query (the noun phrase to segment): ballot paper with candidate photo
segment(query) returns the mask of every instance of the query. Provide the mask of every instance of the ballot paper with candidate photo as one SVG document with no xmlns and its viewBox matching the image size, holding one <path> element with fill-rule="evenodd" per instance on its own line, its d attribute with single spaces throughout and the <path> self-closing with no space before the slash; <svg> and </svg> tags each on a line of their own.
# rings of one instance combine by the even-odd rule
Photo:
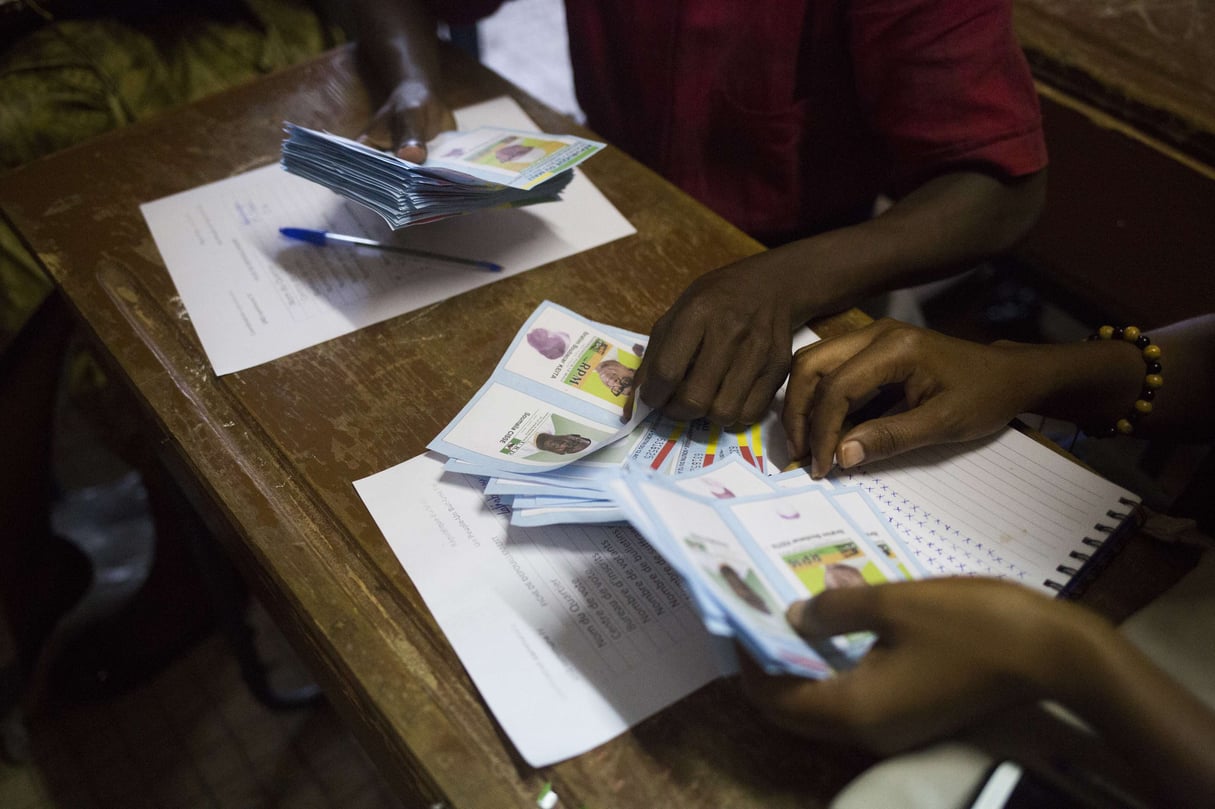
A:
<svg viewBox="0 0 1215 809">
<path fill-rule="evenodd" d="M 704 419 L 677 421 L 650 410 L 638 400 L 635 377 L 645 352 L 647 337 L 590 320 L 546 301 L 529 317 L 486 384 L 429 448 L 448 456 L 444 467 L 450 472 L 488 477 L 490 489 L 510 503 L 512 524 L 526 526 L 572 523 L 594 524 L 623 521 L 623 512 L 607 498 L 604 487 L 626 463 L 664 475 L 683 475 L 739 461 L 761 476 L 775 475 L 789 461 L 778 409 L 772 409 L 758 422 L 740 430 L 727 430 Z M 816 339 L 810 330 L 803 330 L 803 341 Z"/>
<path fill-rule="evenodd" d="M 618 466 L 623 457 L 594 455 L 630 434 L 650 411 L 634 397 L 634 376 L 647 339 L 643 336 L 598 324 L 548 301 L 541 304 L 519 331 L 490 378 L 446 428 L 427 447 L 473 466 L 482 475 L 502 472 L 533 473 L 558 469 L 580 459 L 594 466 Z"/>
<path fill-rule="evenodd" d="M 474 216 L 454 216 L 422 226 L 395 231 L 372 209 L 286 171 L 275 163 L 146 203 L 139 207 L 214 371 L 220 375 L 241 371 L 378 323 L 635 233 L 635 229 L 579 168 L 568 173 L 572 177 L 557 203 L 481 210 Z M 485 125 L 528 129 L 533 123 L 511 97 L 500 97 L 454 111 L 459 126 L 469 130 Z M 389 249 L 337 244 L 318 245 L 285 237 L 282 228 L 319 231 L 368 239 Z M 482 262 L 501 266 L 499 273 L 481 269 Z"/>
<path fill-rule="evenodd" d="M 794 599 L 770 565 L 763 564 L 763 557 L 729 522 L 716 496 L 699 494 L 679 486 L 676 479 L 630 468 L 609 485 L 609 490 L 629 516 L 632 523 L 683 578 L 683 584 L 707 629 L 713 634 L 738 640 L 761 667 L 772 674 L 791 674 L 817 679 L 828 677 L 835 670 L 821 652 L 798 635 L 787 622 L 783 613 Z"/>
<path fill-rule="evenodd" d="M 347 138 L 287 123 L 281 163 L 285 171 L 323 186 L 374 211 L 393 229 L 424 224 L 486 208 L 516 207 L 557 200 L 573 178 L 573 168 L 601 150 L 605 144 L 577 137 L 489 127 L 443 133 L 428 145 L 428 159 L 421 165 Z"/>
<path fill-rule="evenodd" d="M 879 509 L 878 505 L 863 488 L 852 485 L 839 485 L 829 477 L 816 480 L 810 478 L 805 468 L 798 468 L 778 475 L 761 477 L 759 482 L 773 492 L 783 490 L 788 491 L 805 489 L 826 490 L 836 507 L 850 519 L 854 525 L 868 537 L 873 546 L 883 553 L 890 564 L 895 566 L 904 579 L 918 579 L 927 577 L 930 573 L 911 550 L 903 536 L 895 530 Z M 740 471 L 753 468 L 746 465 L 739 465 Z"/>
<path fill-rule="evenodd" d="M 430 144 L 428 160 L 420 168 L 453 182 L 467 182 L 467 177 L 472 177 L 485 183 L 518 189 L 529 190 L 577 166 L 604 148 L 604 144 L 572 135 L 531 132 L 492 127 L 480 127 L 473 130 L 442 133 Z"/>
<path fill-rule="evenodd" d="M 730 461 L 690 473 L 668 476 L 628 463 L 607 487 L 608 495 L 626 515 L 630 522 L 683 578 L 687 590 L 710 633 L 735 638 L 766 671 L 818 678 L 853 665 L 874 643 L 873 633 L 857 632 L 810 644 L 795 634 L 783 617 L 791 603 L 834 588 L 864 586 L 925 576 L 924 569 L 885 520 L 868 494 L 855 487 L 841 487 L 828 481 L 815 481 L 803 472 L 768 476 L 737 457 Z"/>
<path fill-rule="evenodd" d="M 903 575 L 884 552 L 872 543 L 869 537 L 825 491 L 808 488 L 782 492 L 776 495 L 720 501 L 723 517 L 770 579 L 784 606 L 821 593 L 828 589 L 875 585 L 905 579 Z M 836 639 L 836 644 L 846 659 L 858 659 L 874 641 L 871 633 L 852 633 Z"/>
<path fill-rule="evenodd" d="M 516 382 L 520 388 L 537 383 L 564 395 L 569 395 L 615 417 L 620 424 L 627 421 L 630 399 L 634 391 L 634 375 L 640 364 L 647 338 L 595 323 L 555 304 L 546 301 L 536 311 L 517 335 L 499 367 L 502 378 Z"/>
</svg>

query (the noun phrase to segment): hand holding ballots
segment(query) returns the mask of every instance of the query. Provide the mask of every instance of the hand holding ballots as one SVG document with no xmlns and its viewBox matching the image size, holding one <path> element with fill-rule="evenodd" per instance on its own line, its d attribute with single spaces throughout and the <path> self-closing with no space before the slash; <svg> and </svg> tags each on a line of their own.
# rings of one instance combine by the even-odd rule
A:
<svg viewBox="0 0 1215 809">
<path fill-rule="evenodd" d="M 607 499 L 602 484 L 617 475 L 626 462 L 670 474 L 695 470 L 736 455 L 764 471 L 780 465 L 782 457 L 772 457 L 773 431 L 780 428 L 776 414 L 741 432 L 729 432 L 704 420 L 685 423 L 660 417 L 636 397 L 634 378 L 649 338 L 585 319 L 555 304 L 543 303 L 522 327 L 492 377 L 428 447 L 449 457 L 448 470 L 492 477 L 490 494 L 548 497 L 545 509 L 517 508 L 525 504 L 516 497 L 515 523 L 621 521 L 625 515 Z M 597 500 L 602 512 L 582 501 Z"/>
<path fill-rule="evenodd" d="M 803 470 L 779 474 L 784 438 L 775 414 L 746 431 L 732 433 L 702 422 L 673 422 L 649 411 L 636 396 L 633 374 L 645 353 L 646 337 L 599 323 L 545 301 L 523 325 L 490 378 L 420 456 L 355 483 L 366 505 L 502 726 L 530 763 L 540 766 L 590 749 L 735 667 L 735 641 L 767 671 L 821 679 L 853 664 L 874 642 L 866 632 L 810 644 L 792 630 L 783 616 L 790 603 L 836 588 L 940 575 L 981 575 L 1008 579 L 1045 592 L 1071 592 L 1115 550 L 1136 497 L 1013 428 L 979 441 L 929 448 L 813 481 Z"/>
<path fill-rule="evenodd" d="M 373 209 L 287 171 L 277 162 L 142 204 L 140 208 L 216 374 L 241 371 L 467 291 L 633 234 L 637 231 L 585 174 L 575 171 L 558 204 L 487 210 L 479 217 L 454 216 L 431 226 L 394 233 Z M 511 98 L 502 96 L 454 111 L 459 127 L 470 132 L 490 125 L 521 131 L 534 130 L 536 125 Z M 395 158 L 355 144 L 333 148 L 377 165 L 383 161 L 389 174 L 409 169 Z M 387 180 L 378 191 L 394 198 L 402 183 Z M 305 243 L 350 245 L 333 249 L 308 247 Z"/>
<path fill-rule="evenodd" d="M 394 229 L 436 221 L 482 208 L 513 207 L 556 200 L 572 178 L 572 168 L 600 151 L 604 144 L 572 136 L 526 132 L 489 127 L 443 133 L 430 144 L 426 164 L 413 163 L 355 141 L 288 123 L 282 150 L 282 167 L 288 172 L 320 184 L 375 211 Z"/>
<path fill-rule="evenodd" d="M 706 423 L 676 423 L 651 411 L 635 397 L 634 378 L 647 338 L 590 321 L 554 304 L 544 302 L 523 327 L 489 381 L 428 448 L 448 456 L 446 470 L 489 477 L 485 491 L 511 506 L 513 525 L 629 521 L 679 575 L 695 609 L 712 635 L 737 638 L 767 671 L 823 678 L 865 652 L 869 636 L 841 638 L 834 645 L 815 650 L 791 630 L 783 615 L 789 604 L 830 587 L 875 584 L 922 572 L 912 556 L 861 490 L 815 483 L 802 471 L 769 477 L 778 468 L 765 450 L 779 426 L 776 417 L 736 434 Z"/>
</svg>

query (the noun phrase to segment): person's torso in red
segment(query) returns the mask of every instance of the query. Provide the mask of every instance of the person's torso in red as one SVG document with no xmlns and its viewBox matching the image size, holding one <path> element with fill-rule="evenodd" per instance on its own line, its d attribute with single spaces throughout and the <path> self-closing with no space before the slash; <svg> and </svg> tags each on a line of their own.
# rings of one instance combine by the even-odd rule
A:
<svg viewBox="0 0 1215 809">
<path fill-rule="evenodd" d="M 927 177 L 956 166 L 975 167 L 1008 177 L 1030 173 L 1046 165 L 1036 97 L 1026 63 L 1011 33 L 1007 0 L 762 0 L 753 3 L 728 0 L 566 0 L 567 17 L 577 93 L 591 127 L 744 230 L 772 243 L 842 225 L 863 215 L 879 192 L 904 193 Z"/>
</svg>

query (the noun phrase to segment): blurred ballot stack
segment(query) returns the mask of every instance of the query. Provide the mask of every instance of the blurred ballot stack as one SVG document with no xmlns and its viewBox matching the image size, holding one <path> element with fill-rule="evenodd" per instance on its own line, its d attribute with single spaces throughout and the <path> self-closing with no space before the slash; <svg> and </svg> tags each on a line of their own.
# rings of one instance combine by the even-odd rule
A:
<svg viewBox="0 0 1215 809">
<path fill-rule="evenodd" d="M 413 163 L 346 138 L 286 123 L 281 164 L 287 172 L 317 183 L 376 212 L 393 230 L 435 221 L 485 208 L 514 207 L 558 200 L 573 176 L 572 169 L 601 150 L 604 144 L 568 135 L 557 135 L 489 127 L 443 133 L 429 144 L 426 164 Z"/>
</svg>

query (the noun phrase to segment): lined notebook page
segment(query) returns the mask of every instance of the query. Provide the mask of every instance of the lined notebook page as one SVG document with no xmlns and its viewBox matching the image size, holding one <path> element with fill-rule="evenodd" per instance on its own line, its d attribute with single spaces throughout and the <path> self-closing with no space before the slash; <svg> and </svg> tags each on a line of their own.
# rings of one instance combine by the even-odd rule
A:
<svg viewBox="0 0 1215 809">
<path fill-rule="evenodd" d="M 1064 584 L 1123 520 L 1140 498 L 1012 428 L 995 436 L 968 443 L 928 447 L 855 470 L 837 471 L 837 481 L 865 488 L 927 569 L 938 575 L 967 574 L 1009 578 L 1047 592 L 1054 592 L 1048 581 Z"/>
</svg>

